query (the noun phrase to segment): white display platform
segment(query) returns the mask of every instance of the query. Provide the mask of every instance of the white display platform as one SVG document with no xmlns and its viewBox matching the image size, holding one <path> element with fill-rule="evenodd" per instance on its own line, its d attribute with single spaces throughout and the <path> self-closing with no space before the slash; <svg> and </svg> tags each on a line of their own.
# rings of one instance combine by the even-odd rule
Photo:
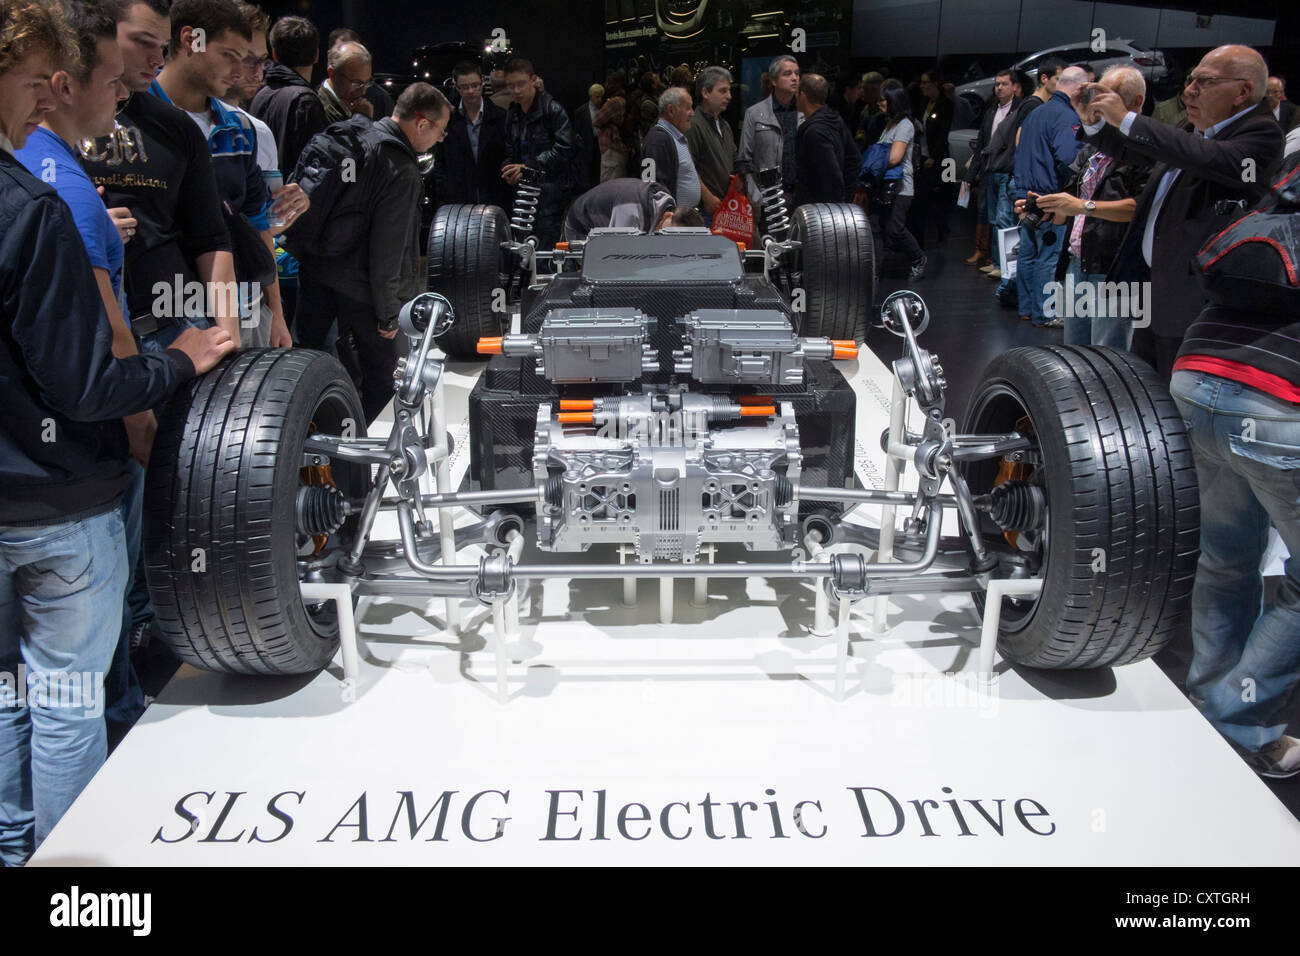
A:
<svg viewBox="0 0 1300 956">
<path fill-rule="evenodd" d="M 442 599 L 365 599 L 357 610 L 364 654 L 358 686 L 341 685 L 341 662 L 314 678 L 234 678 L 182 668 L 36 854 L 32 865 L 485 864 L 950 864 L 1291 865 L 1300 855 L 1300 825 L 1151 662 L 1095 672 L 1049 673 L 1007 669 L 987 688 L 976 679 L 979 619 L 968 595 L 894 597 L 889 631 L 872 633 L 870 599 L 854 609 L 848 695 L 834 699 L 835 637 L 812 637 L 813 586 L 795 581 L 713 580 L 706 608 L 691 607 L 691 582 L 676 581 L 675 624 L 658 625 L 658 584 L 643 580 L 638 608 L 623 608 L 621 581 L 531 583 L 521 596 L 522 639 L 510 645 L 509 701 L 497 701 L 490 610 L 466 602 L 462 637 L 444 633 Z M 891 377 L 865 350 L 852 377 L 859 392 L 858 473 L 869 487 L 882 484 L 883 455 L 871 451 L 887 422 Z M 458 479 L 465 468 L 465 400 L 476 366 L 448 377 Z"/>
</svg>

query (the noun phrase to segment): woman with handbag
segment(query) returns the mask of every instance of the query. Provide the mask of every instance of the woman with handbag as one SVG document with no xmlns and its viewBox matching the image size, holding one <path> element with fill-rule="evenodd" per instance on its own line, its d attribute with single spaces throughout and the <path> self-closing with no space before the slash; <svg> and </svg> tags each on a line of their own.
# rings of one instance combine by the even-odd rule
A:
<svg viewBox="0 0 1300 956">
<path fill-rule="evenodd" d="M 912 158 L 915 126 L 909 115 L 909 107 L 907 93 L 900 86 L 882 91 L 880 104 L 887 117 L 885 128 L 876 143 L 888 146 L 889 154 L 883 163 L 887 168 L 885 174 L 870 191 L 868 211 L 875 243 L 875 266 L 878 278 L 886 252 L 901 248 L 910 263 L 908 278 L 911 283 L 923 277 L 927 259 L 916 239 L 906 227 L 907 214 L 914 197 L 914 182 Z"/>
</svg>

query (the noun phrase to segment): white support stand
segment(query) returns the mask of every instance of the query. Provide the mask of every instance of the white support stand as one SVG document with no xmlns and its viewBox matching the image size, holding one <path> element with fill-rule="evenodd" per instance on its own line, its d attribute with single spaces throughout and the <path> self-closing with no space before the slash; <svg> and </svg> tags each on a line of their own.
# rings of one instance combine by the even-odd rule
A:
<svg viewBox="0 0 1300 956">
<path fill-rule="evenodd" d="M 889 445 L 893 447 L 902 443 L 906 421 L 907 399 L 896 376 L 894 376 L 890 404 Z M 895 506 L 886 505 L 881 508 L 880 545 L 876 560 L 879 564 L 894 561 L 894 546 L 896 510 Z M 888 627 L 888 595 L 880 595 L 875 598 L 873 614 L 873 630 L 877 633 L 883 633 Z M 899 489 L 902 466 L 896 457 L 887 456 L 885 467 L 884 491 L 895 491 Z"/>
<path fill-rule="evenodd" d="M 435 493 L 452 493 L 449 457 L 447 442 L 444 385 L 441 378 L 433 390 L 432 403 L 432 426 L 438 437 L 438 447 L 441 451 L 434 473 Z M 450 509 L 439 508 L 439 527 L 442 562 L 446 567 L 456 562 L 454 520 Z M 445 601 L 446 627 L 448 634 L 455 636 L 460 633 L 461 624 L 459 603 L 454 597 L 448 597 Z"/>
<path fill-rule="evenodd" d="M 836 630 L 835 700 L 840 701 L 844 700 L 844 696 L 849 655 L 849 619 L 853 602 L 846 596 L 841 596 L 839 607 L 838 622 Z"/>
<path fill-rule="evenodd" d="M 504 622 L 506 637 L 512 640 L 518 640 L 521 636 L 521 631 L 519 623 L 519 602 L 524 590 L 524 582 L 517 579 L 515 583 L 516 591 L 509 598 L 504 600 Z M 524 537 L 517 531 L 511 531 L 507 538 L 508 543 L 507 555 L 512 565 L 518 562 L 523 549 Z"/>
<path fill-rule="evenodd" d="M 355 688 L 359 677 L 359 649 L 351 589 L 349 585 L 342 583 L 304 582 L 298 586 L 303 599 L 328 600 L 334 602 L 337 612 L 345 685 Z"/>
<path fill-rule="evenodd" d="M 831 617 L 829 609 L 830 598 L 824 585 L 824 579 L 815 579 L 815 596 L 814 621 L 809 633 L 818 637 L 827 637 L 834 631 L 835 625 Z M 814 540 L 810 534 L 805 539 L 805 544 L 808 548 L 810 561 L 815 561 L 828 550 L 819 542 Z"/>
<path fill-rule="evenodd" d="M 506 646 L 504 599 L 499 599 L 492 601 L 491 608 L 495 637 L 496 686 L 498 703 L 504 704 L 508 702 Z"/>
<path fill-rule="evenodd" d="M 633 576 L 624 576 L 623 580 L 623 597 L 622 602 L 624 607 L 631 608 L 637 606 L 637 579 Z M 633 554 L 633 548 L 628 545 L 618 545 L 618 551 L 620 564 L 627 564 L 629 559 Z"/>
<path fill-rule="evenodd" d="M 979 674 L 981 680 L 991 681 L 993 677 L 993 666 L 1000 620 L 1002 597 L 1007 596 L 1036 596 L 1042 591 L 1043 579 L 1038 579 L 999 579 L 990 581 L 986 593 L 979 656 Z"/>
<path fill-rule="evenodd" d="M 659 580 L 659 590 L 660 624 L 671 624 L 673 620 L 674 602 L 674 590 L 675 578 L 662 576 Z"/>
<path fill-rule="evenodd" d="M 702 608 L 706 606 L 708 601 L 708 575 L 696 575 L 694 579 L 694 590 L 691 605 L 697 608 Z M 701 556 L 706 558 L 709 564 L 716 562 L 716 544 L 710 543 L 701 547 Z"/>
</svg>

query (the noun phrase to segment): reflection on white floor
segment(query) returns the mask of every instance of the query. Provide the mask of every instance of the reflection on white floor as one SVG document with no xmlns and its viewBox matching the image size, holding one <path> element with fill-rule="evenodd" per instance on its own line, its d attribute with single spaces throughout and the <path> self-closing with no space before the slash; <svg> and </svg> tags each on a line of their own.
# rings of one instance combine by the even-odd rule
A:
<svg viewBox="0 0 1300 956">
<path fill-rule="evenodd" d="M 885 633 L 872 632 L 869 601 L 855 609 L 847 697 L 834 699 L 834 638 L 812 636 L 813 586 L 795 581 L 713 580 L 706 607 L 692 607 L 690 581 L 676 582 L 675 624 L 658 624 L 657 584 L 643 581 L 639 606 L 623 608 L 621 581 L 535 581 L 521 593 L 521 637 L 507 644 L 509 702 L 497 703 L 494 634 L 488 609 L 466 603 L 462 635 L 445 633 L 442 600 L 367 598 L 357 610 L 365 652 L 358 686 L 340 686 L 340 663 L 311 679 L 234 678 L 182 668 L 37 854 L 34 864 L 541 864 L 1006 863 L 1231 865 L 1290 864 L 1300 855 L 1300 825 L 1227 747 L 1154 664 L 1063 674 L 1002 669 L 991 687 L 975 680 L 979 617 L 967 595 L 897 597 Z M 865 352 L 853 377 L 859 392 L 859 475 L 869 487 L 881 484 L 883 457 L 871 451 L 887 422 L 890 374 Z M 447 395 L 460 476 L 467 465 L 465 398 L 477 367 L 465 366 Z"/>
</svg>

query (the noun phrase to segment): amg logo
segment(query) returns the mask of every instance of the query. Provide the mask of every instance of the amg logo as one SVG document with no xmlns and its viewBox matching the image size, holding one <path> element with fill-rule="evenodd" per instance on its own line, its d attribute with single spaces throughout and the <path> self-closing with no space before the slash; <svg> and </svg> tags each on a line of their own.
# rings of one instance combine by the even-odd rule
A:
<svg viewBox="0 0 1300 956">
<path fill-rule="evenodd" d="M 628 261 L 660 260 L 667 259 L 707 259 L 714 260 L 723 258 L 721 253 L 644 253 L 642 254 L 608 254 L 602 257 L 603 260 Z"/>
</svg>

